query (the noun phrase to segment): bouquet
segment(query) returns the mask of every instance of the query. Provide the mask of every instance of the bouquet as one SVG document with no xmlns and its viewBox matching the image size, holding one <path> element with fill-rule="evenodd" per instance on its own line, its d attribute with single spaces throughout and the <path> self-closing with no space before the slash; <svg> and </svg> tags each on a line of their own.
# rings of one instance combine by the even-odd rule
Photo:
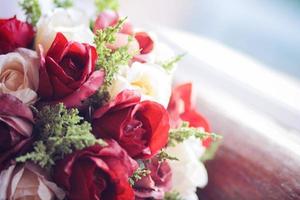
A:
<svg viewBox="0 0 300 200">
<path fill-rule="evenodd" d="M 196 110 L 192 97 L 192 85 L 188 83 L 176 86 L 172 91 L 172 75 L 181 56 L 175 56 L 172 50 L 158 41 L 154 35 L 148 32 L 134 28 L 128 19 L 120 16 L 116 10 L 118 5 L 113 1 L 95 1 L 96 11 L 84 11 L 70 2 L 54 0 L 46 13 L 37 0 L 22 0 L 20 4 L 26 15 L 26 21 L 16 18 L 0 19 L 0 171 L 0 199 L 39 199 L 43 200 L 58 199 L 133 200 L 154 199 L 177 200 L 181 199 L 190 200 L 197 199 L 196 188 L 205 186 L 207 182 L 207 173 L 200 159 L 214 140 L 219 139 L 218 135 L 211 133 L 207 120 Z"/>
</svg>

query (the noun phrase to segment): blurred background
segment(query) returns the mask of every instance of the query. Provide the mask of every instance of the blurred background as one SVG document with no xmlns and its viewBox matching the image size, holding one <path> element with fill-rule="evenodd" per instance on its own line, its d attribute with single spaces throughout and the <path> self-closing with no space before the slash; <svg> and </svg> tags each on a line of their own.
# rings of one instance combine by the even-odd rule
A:
<svg viewBox="0 0 300 200">
<path fill-rule="evenodd" d="M 178 29 L 189 31 L 218 41 L 240 52 L 244 53 L 271 68 L 279 71 L 296 79 L 300 79 L 300 0 L 205 0 L 135 0 L 121 1 L 121 10 L 137 23 L 157 23 Z"/>
</svg>

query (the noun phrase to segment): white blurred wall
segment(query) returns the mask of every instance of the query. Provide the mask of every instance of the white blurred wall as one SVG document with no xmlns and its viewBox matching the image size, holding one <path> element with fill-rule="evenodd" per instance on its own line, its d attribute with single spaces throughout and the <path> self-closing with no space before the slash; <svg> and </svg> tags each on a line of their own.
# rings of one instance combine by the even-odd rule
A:
<svg viewBox="0 0 300 200">
<path fill-rule="evenodd" d="M 120 0 L 121 8 L 120 6 L 121 13 L 129 17 L 129 19 L 135 23 L 142 25 L 156 24 L 157 25 L 165 25 L 176 28 L 185 23 L 185 21 L 192 10 L 192 3 L 195 0 Z"/>
</svg>

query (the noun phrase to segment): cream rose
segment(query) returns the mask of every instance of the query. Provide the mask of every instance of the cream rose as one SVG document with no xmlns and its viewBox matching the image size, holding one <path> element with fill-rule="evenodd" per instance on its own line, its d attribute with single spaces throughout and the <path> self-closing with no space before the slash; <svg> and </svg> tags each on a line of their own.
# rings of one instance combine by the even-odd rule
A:
<svg viewBox="0 0 300 200">
<path fill-rule="evenodd" d="M 36 101 L 37 97 L 36 91 L 37 91 L 39 84 L 39 59 L 35 51 L 30 50 L 22 48 L 20 48 L 13 52 L 4 55 L 0 55 L 0 93 L 7 93 L 15 96 L 26 104 L 32 104 Z"/>
<path fill-rule="evenodd" d="M 47 180 L 45 172 L 41 168 L 36 165 L 29 163 L 24 164 L 26 165 L 20 166 L 12 165 L 7 169 L 2 171 L 0 175 L 0 199 L 6 199 L 10 200 L 23 199 L 48 200 L 52 200 L 56 198 L 60 200 L 64 199 L 65 195 L 64 191 L 61 189 L 54 183 Z"/>
<path fill-rule="evenodd" d="M 112 98 L 113 98 L 120 92 L 126 89 L 130 89 L 139 91 L 142 96 L 142 100 L 150 100 L 155 101 L 161 104 L 166 107 L 168 105 L 171 93 L 171 77 L 161 66 L 154 64 L 134 62 L 131 67 L 123 66 L 113 82 L 113 83 L 109 90 Z"/>
<path fill-rule="evenodd" d="M 199 159 L 204 154 L 205 148 L 201 144 L 199 139 L 194 138 L 190 138 L 182 143 L 178 144 L 174 147 L 168 147 L 167 150 L 168 153 L 177 157 L 180 161 L 170 161 L 169 163 L 171 167 L 172 171 L 173 179 L 173 186 L 172 190 L 180 193 L 181 197 L 185 200 L 198 200 L 196 193 L 197 187 L 203 188 L 208 182 L 208 177 L 207 172 L 203 164 Z"/>
<path fill-rule="evenodd" d="M 65 37 L 69 40 L 77 41 L 77 42 L 93 44 L 93 40 L 94 36 L 92 32 L 89 27 L 89 19 L 82 11 L 75 9 L 68 9 L 58 8 L 53 11 L 41 17 L 37 24 L 37 30 L 35 42 L 35 47 L 38 51 L 40 45 L 42 46 L 45 54 L 50 47 L 58 31 L 59 32 L 63 33 Z"/>
</svg>

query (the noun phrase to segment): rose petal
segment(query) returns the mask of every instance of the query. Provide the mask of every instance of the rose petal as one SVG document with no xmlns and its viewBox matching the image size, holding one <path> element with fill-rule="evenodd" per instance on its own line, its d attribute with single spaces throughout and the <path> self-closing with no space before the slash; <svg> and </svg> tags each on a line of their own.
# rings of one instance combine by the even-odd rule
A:
<svg viewBox="0 0 300 200">
<path fill-rule="evenodd" d="M 6 169 L 1 171 L 0 176 L 0 199 L 4 199 L 3 200 L 8 198 L 7 195 L 8 186 L 11 180 L 11 177 L 15 168 L 15 165 L 11 165 L 10 167 Z"/>
<path fill-rule="evenodd" d="M 103 106 L 96 110 L 93 114 L 93 118 L 96 119 L 101 117 L 109 110 L 113 108 L 114 110 L 114 111 L 126 108 L 134 105 L 140 101 L 140 97 L 141 98 L 139 93 L 133 90 L 124 90 L 115 97 L 115 99 L 108 104 Z"/>
<path fill-rule="evenodd" d="M 97 91 L 103 83 L 104 79 L 104 72 L 99 70 L 94 72 L 93 72 L 87 81 L 79 88 L 74 92 L 68 96 L 62 99 L 57 101 L 56 103 L 60 102 L 64 103 L 66 107 L 76 107 L 81 105 L 84 100 L 85 100 Z"/>
<path fill-rule="evenodd" d="M 141 49 L 141 54 L 147 54 L 149 53 L 153 50 L 154 46 L 154 42 L 152 38 L 150 37 L 148 33 L 144 32 L 137 32 L 135 35 L 135 39 L 138 41 L 140 49 Z"/>
<path fill-rule="evenodd" d="M 68 44 L 68 40 L 66 38 L 62 33 L 58 32 L 50 48 L 47 53 L 47 57 L 48 56 L 52 58 L 56 61 L 59 62 L 62 58 L 64 55 L 63 53 L 65 49 Z"/>
<path fill-rule="evenodd" d="M 32 122 L 34 121 L 32 112 L 29 107 L 24 104 L 17 98 L 11 95 L 7 94 L 1 94 L 0 97 L 0 103 L 1 107 L 0 111 L 0 115 L 14 116 L 23 118 Z M 15 106 L 10 106 L 13 105 Z"/>
</svg>

